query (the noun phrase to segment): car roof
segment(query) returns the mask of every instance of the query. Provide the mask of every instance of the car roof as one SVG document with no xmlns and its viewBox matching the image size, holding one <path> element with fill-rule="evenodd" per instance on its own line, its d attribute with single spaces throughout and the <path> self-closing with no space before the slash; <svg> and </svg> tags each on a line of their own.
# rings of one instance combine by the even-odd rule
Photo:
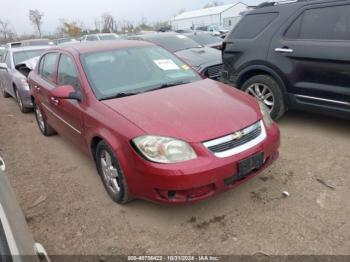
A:
<svg viewBox="0 0 350 262">
<path fill-rule="evenodd" d="M 66 51 L 72 53 L 81 54 L 95 52 L 108 51 L 116 49 L 124 49 L 128 48 L 139 47 L 154 46 L 154 44 L 142 41 L 128 40 L 124 40 L 116 41 L 113 40 L 109 41 L 101 41 L 85 42 L 68 45 L 67 45 L 56 47 L 51 48 L 50 50 L 61 50 Z"/>
<path fill-rule="evenodd" d="M 293 8 L 298 8 L 302 6 L 306 6 L 312 4 L 319 4 L 337 2 L 343 2 L 348 0 L 287 0 L 285 1 L 265 2 L 259 5 L 254 9 L 245 13 L 246 14 L 252 14 L 264 12 L 274 11 L 278 11 L 282 9 L 293 11 Z"/>
<path fill-rule="evenodd" d="M 49 45 L 41 45 L 39 46 L 30 46 L 16 47 L 8 48 L 8 50 L 12 50 L 10 51 L 14 52 L 26 51 L 37 50 L 48 49 L 53 46 Z"/>
</svg>

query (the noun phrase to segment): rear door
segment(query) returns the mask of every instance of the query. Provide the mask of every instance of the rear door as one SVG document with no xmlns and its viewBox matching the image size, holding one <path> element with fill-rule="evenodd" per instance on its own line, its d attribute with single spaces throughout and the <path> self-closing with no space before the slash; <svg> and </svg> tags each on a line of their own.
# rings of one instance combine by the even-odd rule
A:
<svg viewBox="0 0 350 262">
<path fill-rule="evenodd" d="M 321 105 L 331 109 L 334 108 L 344 110 L 350 109 L 350 1 L 340 1 L 331 3 L 323 4 L 308 5 L 295 13 L 278 31 L 273 38 L 269 54 L 269 60 L 283 71 L 289 81 L 288 93 L 293 93 L 297 102 L 307 105 Z"/>
<path fill-rule="evenodd" d="M 59 127 L 60 123 L 53 113 L 53 108 L 51 100 L 51 91 L 57 87 L 56 80 L 57 72 L 58 52 L 51 52 L 44 55 L 41 59 L 39 64 L 38 73 L 37 77 L 32 78 L 31 88 L 33 93 L 36 100 L 36 104 L 40 107 L 46 117 L 47 120 L 52 127 L 59 131 L 57 128 Z"/>
</svg>

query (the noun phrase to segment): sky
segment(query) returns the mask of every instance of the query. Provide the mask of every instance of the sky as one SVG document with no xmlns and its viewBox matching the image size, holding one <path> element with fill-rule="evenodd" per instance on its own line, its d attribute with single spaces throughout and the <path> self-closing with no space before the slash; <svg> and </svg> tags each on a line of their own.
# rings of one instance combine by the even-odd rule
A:
<svg viewBox="0 0 350 262">
<path fill-rule="evenodd" d="M 37 9 L 44 13 L 43 24 L 43 33 L 48 34 L 55 33 L 59 20 L 63 18 L 69 20 L 80 21 L 88 28 L 94 28 L 94 22 L 96 18 L 107 12 L 113 15 L 117 21 L 125 19 L 132 21 L 137 24 L 141 21 L 142 17 L 146 18 L 148 23 L 160 21 L 167 21 L 176 15 L 179 10 L 183 8 L 187 11 L 194 10 L 202 7 L 212 0 L 98 0 L 96 1 L 86 0 L 5 0 L 0 0 L 5 3 L 1 5 L 0 14 L 0 20 L 9 21 L 14 31 L 18 34 L 30 34 L 35 32 L 34 27 L 29 23 L 28 14 L 30 9 Z M 258 4 L 264 0 L 243 0 L 243 2 L 249 5 Z M 218 2 L 226 4 L 236 3 L 234 1 L 222 0 Z"/>
</svg>

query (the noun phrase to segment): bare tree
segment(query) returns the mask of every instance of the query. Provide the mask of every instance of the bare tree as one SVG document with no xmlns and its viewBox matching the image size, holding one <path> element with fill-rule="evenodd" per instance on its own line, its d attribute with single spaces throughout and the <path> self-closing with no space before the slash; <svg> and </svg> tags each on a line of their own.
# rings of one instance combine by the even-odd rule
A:
<svg viewBox="0 0 350 262">
<path fill-rule="evenodd" d="M 10 22 L 8 21 L 4 21 L 0 20 L 0 32 L 1 36 L 4 41 L 5 42 L 9 41 L 8 40 L 13 38 L 14 34 L 10 27 Z"/>
<path fill-rule="evenodd" d="M 183 8 L 179 10 L 177 14 L 178 15 L 179 15 L 185 12 L 187 10 Z"/>
<path fill-rule="evenodd" d="M 206 6 L 205 4 L 203 8 L 208 8 L 222 5 L 223 3 L 218 1 L 214 1 L 210 3 L 207 3 Z"/>
<path fill-rule="evenodd" d="M 114 18 L 111 14 L 107 13 L 103 13 L 101 17 L 103 32 L 106 33 L 110 33 L 115 31 L 117 26 Z"/>
<path fill-rule="evenodd" d="M 36 9 L 32 10 L 29 10 L 29 19 L 32 24 L 37 30 L 39 34 L 39 35 L 41 39 L 42 33 L 41 28 L 43 21 L 42 23 L 43 16 L 44 18 L 44 13 L 43 13 Z"/>
</svg>

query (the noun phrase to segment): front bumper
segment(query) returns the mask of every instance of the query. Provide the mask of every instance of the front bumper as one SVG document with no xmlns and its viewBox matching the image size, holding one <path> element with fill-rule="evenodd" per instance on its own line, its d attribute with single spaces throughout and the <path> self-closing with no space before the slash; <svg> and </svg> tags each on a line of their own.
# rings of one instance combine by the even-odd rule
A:
<svg viewBox="0 0 350 262">
<path fill-rule="evenodd" d="M 196 145 L 192 145 L 198 154 L 198 158 L 194 160 L 177 164 L 162 164 L 152 163 L 143 159 L 135 151 L 131 154 L 134 161 L 135 165 L 131 165 L 123 166 L 130 192 L 133 196 L 150 200 L 161 203 L 174 204 L 178 204 L 190 202 L 194 202 L 205 199 L 219 193 L 233 188 L 253 178 L 265 169 L 278 158 L 278 150 L 280 143 L 280 131 L 275 123 L 267 130 L 267 138 L 261 143 L 256 146 L 236 155 L 225 158 L 218 158 L 200 144 Z M 264 152 L 264 164 L 259 170 L 255 170 L 243 180 L 237 181 L 238 162 L 260 152 Z"/>
</svg>

